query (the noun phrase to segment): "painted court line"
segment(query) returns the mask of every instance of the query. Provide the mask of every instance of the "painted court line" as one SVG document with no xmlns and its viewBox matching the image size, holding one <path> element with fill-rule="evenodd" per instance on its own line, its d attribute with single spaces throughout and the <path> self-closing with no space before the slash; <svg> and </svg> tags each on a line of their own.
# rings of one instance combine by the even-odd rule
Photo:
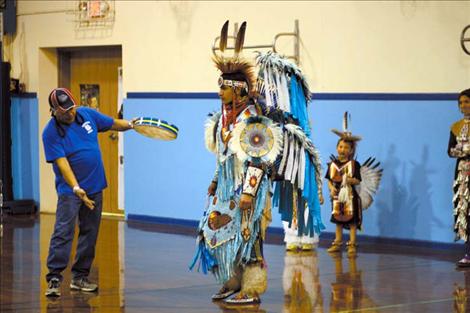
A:
<svg viewBox="0 0 470 313">
<path fill-rule="evenodd" d="M 454 298 L 447 298 L 445 299 L 441 299 L 422 301 L 413 302 L 407 303 L 397 304 L 382 306 L 377 306 L 368 308 L 364 308 L 352 310 L 340 311 L 337 313 L 356 312 L 363 312 L 380 310 L 396 308 L 401 308 L 418 304 L 429 304 L 445 302 L 454 301 Z"/>
</svg>

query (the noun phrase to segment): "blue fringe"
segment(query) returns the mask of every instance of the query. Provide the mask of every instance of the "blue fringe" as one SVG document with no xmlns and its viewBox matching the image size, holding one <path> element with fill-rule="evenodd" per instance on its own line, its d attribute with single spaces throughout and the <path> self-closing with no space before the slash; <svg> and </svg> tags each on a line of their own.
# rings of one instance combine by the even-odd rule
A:
<svg viewBox="0 0 470 313">
<path fill-rule="evenodd" d="M 261 182 L 256 199 L 254 208 L 251 219 L 252 223 L 249 226 L 252 235 L 248 241 L 244 241 L 241 234 L 241 230 L 230 240 L 219 246 L 213 249 L 206 245 L 204 238 L 199 241 L 196 253 L 189 268 L 191 270 L 197 266 L 198 272 L 200 268 L 205 275 L 209 270 L 215 275 L 216 279 L 220 283 L 224 283 L 232 277 L 236 266 L 245 262 L 249 261 L 254 243 L 259 236 L 260 229 L 260 225 L 259 221 L 265 206 L 267 193 L 270 192 L 270 180 L 265 176 Z M 232 199 L 239 199 L 242 186 L 235 186 L 234 181 L 234 155 L 228 157 L 225 161 L 218 164 L 218 183 L 217 195 L 220 201 L 228 201 Z M 240 213 L 238 213 L 234 222 L 240 225 Z M 205 223 L 206 214 L 204 214 L 200 227 Z"/>
<path fill-rule="evenodd" d="M 205 239 L 200 239 L 198 244 L 198 248 L 194 257 L 189 267 L 189 270 L 193 270 L 197 263 L 197 271 L 199 272 L 201 268 L 203 273 L 207 275 L 208 271 L 213 271 L 213 270 L 217 265 L 217 261 L 209 252 L 205 245 L 204 240 Z"/>
<path fill-rule="evenodd" d="M 302 201 L 299 201 L 301 208 L 303 202 L 307 202 L 309 210 L 309 219 L 305 222 L 302 214 L 299 213 L 298 219 L 299 223 L 299 234 L 307 234 L 312 236 L 316 233 L 320 234 L 321 230 L 326 229 L 321 219 L 321 210 L 318 195 L 318 188 L 315 177 L 315 170 L 307 152 L 305 152 L 305 158 L 306 162 L 305 169 L 305 181 L 302 196 Z M 307 106 L 307 102 L 302 85 L 298 82 L 297 78 L 293 76 L 290 81 L 290 97 L 291 113 L 294 117 L 299 122 L 299 126 L 303 129 L 307 137 L 310 137 L 311 133 L 308 117 Z M 292 192 L 288 187 L 289 182 L 277 182 L 275 188 L 273 199 L 273 207 L 278 207 L 282 220 L 292 222 Z"/>
<path fill-rule="evenodd" d="M 276 183 L 275 192 L 274 196 L 277 198 L 276 201 L 273 201 L 273 207 L 277 207 L 283 221 L 292 222 L 293 206 L 293 188 L 292 184 L 288 181 L 278 181 Z"/>
<path fill-rule="evenodd" d="M 249 226 L 251 233 L 250 239 L 248 241 L 244 241 L 240 230 L 233 239 L 214 249 L 215 258 L 217 259 L 218 265 L 214 270 L 215 277 L 219 283 L 224 283 L 232 277 L 235 267 L 249 261 L 251 256 L 253 246 L 257 238 L 260 231 L 260 225 L 259 221 L 265 206 L 266 200 L 266 195 L 269 190 L 269 182 L 268 178 L 264 177 L 259 188 L 252 217 L 251 218 L 252 223 Z"/>
<path fill-rule="evenodd" d="M 218 178 L 218 183 L 217 194 L 220 200 L 224 201 L 228 201 L 233 197 L 234 193 L 234 155 L 230 155 L 224 162 L 219 163 Z"/>
<path fill-rule="evenodd" d="M 296 77 L 292 77 L 290 81 L 290 100 L 291 112 L 294 117 L 299 121 L 299 125 L 304 131 L 308 138 L 311 134 L 309 122 L 307 108 L 307 103 L 302 86 L 298 82 Z"/>
<path fill-rule="evenodd" d="M 305 234 L 307 233 L 312 236 L 316 233 L 320 234 L 321 230 L 326 229 L 321 219 L 321 210 L 318 195 L 318 187 L 316 182 L 315 169 L 311 162 L 307 152 L 305 152 L 305 158 L 306 162 L 305 169 L 305 179 L 304 188 L 302 196 L 304 200 L 308 203 L 309 213 L 309 219 L 305 225 L 306 229 L 302 232 Z M 299 121 L 299 125 L 304 131 L 307 137 L 310 137 L 311 131 L 308 118 L 307 105 L 307 101 L 302 86 L 298 82 L 296 77 L 295 79 L 291 79 L 291 84 L 290 88 L 291 94 L 291 110 L 294 115 Z"/>
<path fill-rule="evenodd" d="M 320 234 L 325 227 L 321 219 L 321 212 L 320 203 L 318 195 L 318 188 L 315 177 L 315 171 L 314 167 L 311 163 L 309 158 L 306 155 L 305 174 L 305 180 L 303 192 L 302 197 L 307 201 L 309 209 L 309 215 L 312 219 L 312 228 L 314 233 Z"/>
</svg>

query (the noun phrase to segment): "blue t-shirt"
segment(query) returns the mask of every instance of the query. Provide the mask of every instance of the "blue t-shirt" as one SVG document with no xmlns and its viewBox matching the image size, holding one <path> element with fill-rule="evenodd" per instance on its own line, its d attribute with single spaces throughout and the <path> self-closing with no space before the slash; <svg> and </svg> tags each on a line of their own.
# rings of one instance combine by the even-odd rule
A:
<svg viewBox="0 0 470 313">
<path fill-rule="evenodd" d="M 93 194 L 99 192 L 108 186 L 106 180 L 98 139 L 98 132 L 106 131 L 110 129 L 114 122 L 113 118 L 104 115 L 93 109 L 85 107 L 78 107 L 76 119 L 71 125 L 60 124 L 64 131 L 65 135 L 61 138 L 57 123 L 54 119 L 50 120 L 44 129 L 42 136 L 45 152 L 45 158 L 48 163 L 53 163 L 53 168 L 56 178 L 55 182 L 58 195 L 69 195 L 73 194 L 73 190 L 65 181 L 58 167 L 54 161 L 59 158 L 66 157 L 79 184 L 88 194 Z"/>
</svg>

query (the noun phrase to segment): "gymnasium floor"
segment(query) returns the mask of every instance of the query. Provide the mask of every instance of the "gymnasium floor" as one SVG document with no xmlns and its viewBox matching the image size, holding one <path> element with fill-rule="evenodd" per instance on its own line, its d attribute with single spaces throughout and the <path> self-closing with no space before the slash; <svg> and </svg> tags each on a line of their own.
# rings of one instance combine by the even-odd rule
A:
<svg viewBox="0 0 470 313">
<path fill-rule="evenodd" d="M 188 271 L 188 265 L 194 253 L 195 238 L 187 235 L 193 231 L 181 227 L 131 223 L 109 219 L 103 220 L 91 279 L 99 283 L 100 289 L 99 294 L 73 293 L 67 288 L 70 281 L 70 270 L 66 269 L 62 290 L 62 296 L 54 301 L 44 297 L 47 250 L 55 216 L 42 214 L 37 218 L 25 216 L 7 216 L 4 225 L 4 233 L 0 243 L 0 312 L 163 312 L 167 313 L 212 312 L 428 312 L 470 312 L 470 305 L 466 301 L 465 290 L 470 291 L 470 271 L 456 271 L 454 261 L 460 256 L 457 250 L 435 250 L 401 246 L 366 244 L 360 245 L 358 256 L 349 260 L 346 254 L 331 256 L 326 251 L 326 239 L 314 253 L 287 254 L 281 244 L 265 244 L 265 253 L 268 263 L 268 291 L 263 295 L 261 305 L 254 307 L 229 307 L 211 302 L 210 297 L 219 287 L 210 276 Z M 272 237 L 271 242 L 280 242 L 279 238 Z"/>
</svg>

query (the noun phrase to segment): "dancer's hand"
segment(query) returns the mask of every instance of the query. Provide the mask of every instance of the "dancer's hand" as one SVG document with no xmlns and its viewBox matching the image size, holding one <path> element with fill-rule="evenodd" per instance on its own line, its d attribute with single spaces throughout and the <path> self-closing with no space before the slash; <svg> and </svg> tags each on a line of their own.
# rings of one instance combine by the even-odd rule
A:
<svg viewBox="0 0 470 313">
<path fill-rule="evenodd" d="M 346 179 L 346 183 L 349 185 L 356 185 L 360 183 L 361 182 L 357 179 L 352 177 L 347 177 Z"/>
<path fill-rule="evenodd" d="M 451 148 L 450 151 L 450 155 L 451 157 L 460 158 L 465 156 L 465 154 L 461 149 L 455 148 Z"/>
<path fill-rule="evenodd" d="M 240 200 L 239 205 L 240 209 L 244 210 L 248 210 L 252 208 L 253 198 L 254 197 L 248 194 L 242 194 L 240 198 Z"/>
<path fill-rule="evenodd" d="M 337 187 L 336 189 L 333 185 L 329 185 L 330 197 L 333 198 L 338 194 L 338 192 Z"/>
</svg>

